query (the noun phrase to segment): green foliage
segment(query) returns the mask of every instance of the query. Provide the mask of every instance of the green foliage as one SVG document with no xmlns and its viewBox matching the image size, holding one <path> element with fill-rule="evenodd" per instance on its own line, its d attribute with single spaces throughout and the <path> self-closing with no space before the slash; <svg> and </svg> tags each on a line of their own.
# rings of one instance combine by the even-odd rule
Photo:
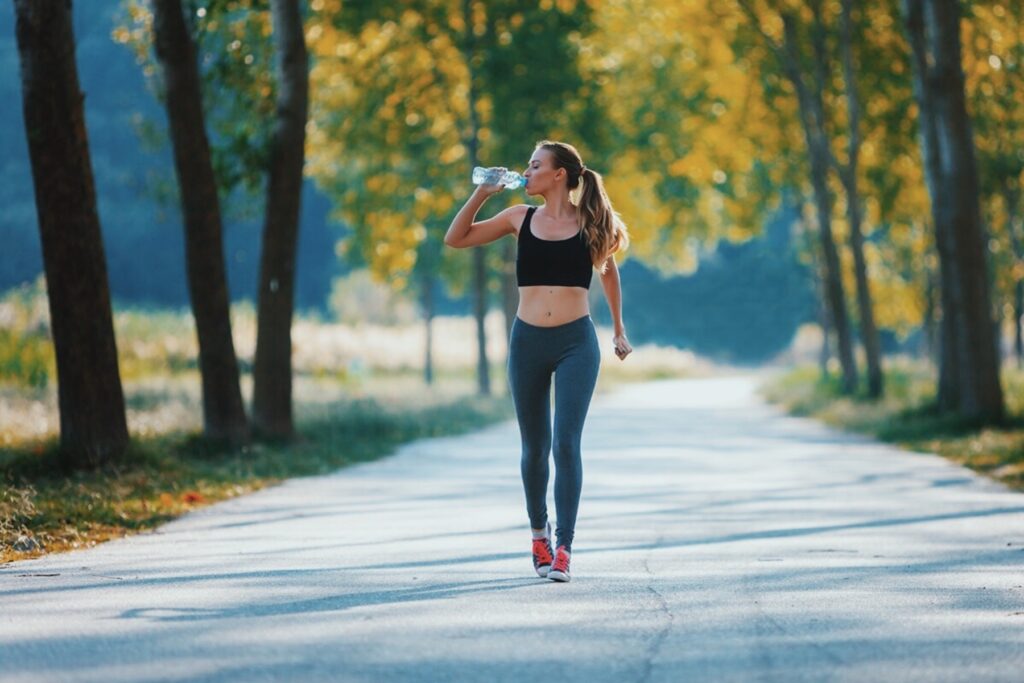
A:
<svg viewBox="0 0 1024 683">
<path fill-rule="evenodd" d="M 516 167 L 525 164 L 536 140 L 582 130 L 600 119 L 577 67 L 580 30 L 586 30 L 590 9 L 585 3 L 471 2 L 468 17 L 461 2 L 423 0 L 416 2 L 316 2 L 309 32 L 311 53 L 316 63 L 311 79 L 313 93 L 309 170 L 325 193 L 335 198 L 339 214 L 354 229 L 344 246 L 344 254 L 355 262 L 366 263 L 379 279 L 398 289 L 433 281 L 438 273 L 457 291 L 468 278 L 469 253 L 440 249 L 441 238 L 471 187 L 468 178 L 474 148 L 480 164 Z M 489 203 L 486 214 L 500 208 L 498 200 Z M 502 199 L 522 201 L 508 192 Z"/>
<path fill-rule="evenodd" d="M 196 46 L 201 82 L 205 120 L 211 145 L 211 158 L 221 197 L 228 198 L 240 187 L 248 198 L 260 196 L 267 167 L 275 108 L 276 78 L 268 2 L 264 0 L 192 0 L 183 3 Z M 128 45 L 134 52 L 154 96 L 162 102 L 164 98 L 158 63 L 153 48 L 151 4 L 146 0 L 123 0 L 122 10 L 113 34 L 114 41 Z M 137 121 L 136 126 L 145 131 L 148 144 L 155 144 L 154 130 Z M 252 202 L 241 202 L 238 206 L 244 210 Z"/>
<path fill-rule="evenodd" d="M 45 388 L 56 374 L 56 363 L 49 333 L 49 314 L 44 281 L 41 277 L 31 284 L 27 284 L 4 293 L 0 300 L 0 384 L 36 388 Z"/>
<path fill-rule="evenodd" d="M 250 198 L 261 196 L 268 166 L 276 105 L 277 86 L 268 2 L 264 0 L 209 0 L 195 3 L 197 13 L 204 3 L 206 12 L 196 20 L 195 26 L 203 83 L 204 108 L 211 137 L 211 155 L 217 178 L 226 195 L 235 187 L 242 187 Z M 259 203 L 244 202 L 257 212 L 263 210 Z"/>
<path fill-rule="evenodd" d="M 607 174 L 609 192 L 632 230 L 634 255 L 663 270 L 695 268 L 699 249 L 721 237 L 745 239 L 756 233 L 779 193 L 805 190 L 807 172 L 791 86 L 773 62 L 757 30 L 781 38 L 780 10 L 797 14 L 804 65 L 811 74 L 808 1 L 750 0 L 759 20 L 749 23 L 735 0 L 719 3 L 644 0 L 471 2 L 471 22 L 462 22 L 462 0 L 357 1 L 313 0 L 306 5 L 306 27 L 312 62 L 310 173 L 335 203 L 335 215 L 354 224 L 347 254 L 357 263 L 375 264 L 381 280 L 399 288 L 417 285 L 439 271 L 455 293 L 468 281 L 468 253 L 439 248 L 438 240 L 470 187 L 466 179 L 470 69 L 475 75 L 482 162 L 515 166 L 537 137 L 564 137 L 580 145 L 590 165 Z M 109 5 L 76 4 L 78 51 L 113 289 L 178 305 L 186 301 L 178 227 L 160 224 L 160 203 L 176 200 L 169 158 L 158 161 L 168 173 L 142 166 L 113 132 L 137 126 L 151 149 L 164 141 L 164 113 L 134 95 L 131 64 L 116 58 L 109 37 L 134 49 L 150 87 L 160 90 L 150 45 L 148 0 L 123 0 L 120 26 L 111 27 Z M 879 325 L 905 335 L 923 321 L 925 278 L 936 270 L 909 78 L 910 72 L 898 0 L 854 4 L 854 49 L 863 120 L 862 178 L 868 263 Z M 1022 166 L 1022 4 L 974 2 L 963 4 L 964 67 L 990 233 L 994 291 L 1007 303 L 1024 270 L 1020 254 Z M 186 0 L 186 6 L 198 44 L 217 176 L 236 205 L 256 214 L 265 163 L 276 90 L 267 0 Z M 0 230 L 11 237 L 3 270 L 10 283 L 25 277 L 21 264 L 38 261 L 28 162 L 14 155 L 6 162 L 0 198 L 8 208 Z M 847 124 L 843 77 L 834 58 L 824 95 L 835 156 L 844 162 Z M 3 92 L 17 98 L 17 58 L 11 29 L 0 42 L 7 66 Z M 8 371 L 33 382 L 31 352 L 6 339 L 7 352 L 22 360 Z M 248 263 L 231 281 L 253 280 L 254 252 L 228 249 L 229 264 Z M 828 48 L 835 56 L 837 2 L 823 3 Z M 1 137 L 13 151 L 23 143 L 23 131 L 10 124 Z M 483 216 L 522 196 L 506 192 L 489 202 Z M 837 239 L 843 240 L 844 220 L 836 220 Z M 806 242 L 806 257 L 816 252 L 816 241 Z M 18 339 L 39 348 L 41 339 Z M 153 263 L 152 253 L 172 254 Z"/>
<path fill-rule="evenodd" d="M 55 362 L 51 343 L 48 337 L 35 334 L 21 335 L 11 330 L 0 328 L 0 383 L 37 388 L 45 388 L 51 376 L 55 374 Z"/>
</svg>

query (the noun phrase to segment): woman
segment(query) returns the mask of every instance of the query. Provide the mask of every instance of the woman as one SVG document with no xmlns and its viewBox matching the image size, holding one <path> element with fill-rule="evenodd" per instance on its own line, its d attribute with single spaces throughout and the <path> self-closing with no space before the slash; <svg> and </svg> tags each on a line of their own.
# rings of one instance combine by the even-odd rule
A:
<svg viewBox="0 0 1024 683">
<path fill-rule="evenodd" d="M 600 355 L 594 326 L 589 314 L 588 292 L 594 267 L 598 270 L 614 323 L 614 351 L 621 361 L 631 353 L 622 318 L 620 280 L 613 253 L 628 246 L 627 229 L 613 210 L 599 174 L 585 166 L 573 145 L 545 140 L 538 143 L 524 174 L 527 195 L 544 197 L 541 207 L 519 205 L 507 208 L 488 220 L 473 222 L 478 210 L 490 196 L 504 190 L 504 185 L 479 185 L 454 219 L 445 237 L 445 245 L 460 248 L 482 245 L 514 233 L 519 241 L 516 268 L 520 299 L 509 342 L 508 377 L 522 439 L 521 473 L 533 536 L 533 564 L 539 576 L 562 582 L 570 580 L 569 565 L 582 481 L 581 433 L 598 374 Z M 557 552 L 552 551 L 546 501 L 549 473 L 548 456 L 554 450 Z M 555 379 L 555 414 L 553 435 L 550 416 L 550 390 L 552 373 Z M 573 205 L 569 195 L 582 185 L 578 203 Z"/>
</svg>

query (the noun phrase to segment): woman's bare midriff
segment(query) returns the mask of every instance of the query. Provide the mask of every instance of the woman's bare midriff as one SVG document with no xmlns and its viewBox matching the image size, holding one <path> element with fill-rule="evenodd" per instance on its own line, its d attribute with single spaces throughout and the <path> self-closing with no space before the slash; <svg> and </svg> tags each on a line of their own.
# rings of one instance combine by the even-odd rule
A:
<svg viewBox="0 0 1024 683">
<path fill-rule="evenodd" d="M 589 314 L 588 289 L 581 287 L 544 285 L 545 286 L 519 286 L 520 297 L 517 316 L 525 322 L 536 326 L 551 327 L 571 322 Z"/>
</svg>

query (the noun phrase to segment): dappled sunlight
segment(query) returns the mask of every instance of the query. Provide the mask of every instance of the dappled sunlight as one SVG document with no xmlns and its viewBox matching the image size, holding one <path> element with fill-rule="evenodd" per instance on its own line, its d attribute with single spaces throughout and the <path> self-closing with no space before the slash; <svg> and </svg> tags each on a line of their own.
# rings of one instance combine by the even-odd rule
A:
<svg viewBox="0 0 1024 683">
<path fill-rule="evenodd" d="M 344 671 L 347 677 L 435 678 L 537 676 L 566 663 L 588 680 L 634 680 L 645 672 L 664 680 L 749 680 L 770 669 L 786 680 L 827 680 L 842 674 L 854 680 L 937 679 L 975 670 L 999 671 L 994 680 L 1011 680 L 1019 669 L 1020 525 L 1024 509 L 1019 497 L 933 456 L 910 454 L 801 419 L 787 418 L 755 399 L 753 376 L 661 382 L 614 392 L 595 402 L 584 440 L 586 476 L 570 583 L 560 586 L 533 576 L 517 471 L 519 443 L 508 422 L 463 437 L 424 440 L 405 445 L 385 460 L 319 477 L 296 479 L 161 526 L 160 533 L 144 534 L 72 555 L 53 555 L 0 571 L 0 594 L 18 627 L 5 636 L 21 670 L 42 671 L 45 653 L 58 649 L 74 658 L 76 670 L 114 678 L 140 676 L 155 660 L 204 674 L 294 676 L 298 657 L 313 671 Z M 555 654 L 521 659 L 540 631 Z M 185 642 L 204 653 L 181 662 Z M 549 629 L 553 613 L 566 628 Z"/>
<path fill-rule="evenodd" d="M 534 2 L 293 0 L 25 2 L 0 18 L 0 91 L 11 97 L 0 117 L 0 246 L 0 678 L 13 680 L 416 681 L 1017 681 L 1024 669 L 1024 158 L 1024 3 L 952 0 L 538 0 Z M 528 533 L 546 522 L 572 557 L 572 577 L 547 575 Z M 473 185 L 476 167 L 521 170 L 529 182 Z M 617 264 L 572 293 L 561 267 Z M 510 355 L 509 330 L 520 296 L 529 325 Z M 628 225 L 629 249 L 603 253 L 616 225 Z M 524 212 L 543 230 L 515 233 Z M 562 330 L 533 331 L 545 321 L 568 321 Z"/>
</svg>

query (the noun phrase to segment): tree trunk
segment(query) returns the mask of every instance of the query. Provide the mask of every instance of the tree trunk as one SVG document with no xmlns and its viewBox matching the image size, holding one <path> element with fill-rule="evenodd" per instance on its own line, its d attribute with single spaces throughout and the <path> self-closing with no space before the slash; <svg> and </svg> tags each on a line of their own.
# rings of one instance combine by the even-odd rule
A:
<svg viewBox="0 0 1024 683">
<path fill-rule="evenodd" d="M 1024 337 L 1022 337 L 1022 326 L 1021 319 L 1024 314 L 1024 282 L 1018 279 L 1015 283 L 1014 288 L 1014 301 L 1013 305 L 1014 317 L 1014 347 L 1017 364 L 1018 369 L 1024 368 Z"/>
<path fill-rule="evenodd" d="M 1013 308 L 1014 353 L 1018 369 L 1024 367 L 1024 336 L 1021 321 L 1024 316 L 1024 282 L 1017 274 L 1024 258 L 1019 231 L 1019 210 L 1020 192 L 1015 185 L 1015 178 L 1013 183 L 1009 183 L 1004 187 L 1003 194 L 1007 209 L 1007 228 L 1010 239 L 1014 267 L 1012 267 L 1014 287 Z"/>
<path fill-rule="evenodd" d="M 883 375 L 879 335 L 873 313 L 873 300 L 866 271 L 864 252 L 864 241 L 861 229 L 862 219 L 860 199 L 857 182 L 861 138 L 859 129 L 860 121 L 860 107 L 856 84 L 852 50 L 851 7 L 853 0 L 842 0 L 841 27 L 841 56 L 849 121 L 848 160 L 846 167 L 839 170 L 847 197 L 847 215 L 849 224 L 851 249 L 854 259 L 856 288 L 862 341 L 864 346 L 868 375 L 868 395 L 872 398 L 879 398 L 883 392 Z M 825 51 L 822 44 L 818 52 Z"/>
<path fill-rule="evenodd" d="M 277 79 L 278 87 L 276 120 L 272 137 L 265 220 L 263 233 L 258 304 L 258 324 L 254 371 L 253 419 L 257 433 L 274 438 L 290 438 L 294 432 L 292 397 L 292 354 L 291 329 L 294 307 L 294 290 L 306 128 L 309 96 L 308 56 L 298 0 L 271 0 L 274 43 L 277 54 Z"/>
<path fill-rule="evenodd" d="M 925 357 L 939 367 L 938 347 L 936 327 L 935 275 L 929 267 L 926 272 L 924 317 L 923 324 L 923 348 Z"/>
<path fill-rule="evenodd" d="M 425 339 L 424 380 L 427 386 L 431 386 L 434 380 L 433 357 L 433 346 L 432 323 L 435 311 L 433 275 L 425 271 L 421 277 L 421 291 L 423 314 L 425 326 Z"/>
<path fill-rule="evenodd" d="M 486 247 L 481 246 L 474 249 L 474 311 L 476 326 L 476 335 L 478 343 L 478 393 L 485 396 L 490 394 L 490 384 L 489 365 L 486 348 L 486 337 L 485 322 L 487 310 L 487 293 Z"/>
<path fill-rule="evenodd" d="M 489 363 L 487 358 L 485 321 L 488 305 L 487 248 L 485 244 L 473 249 L 474 312 L 476 323 L 476 333 L 478 345 L 478 394 L 483 395 L 490 395 Z M 473 61 L 475 49 L 472 27 L 473 25 L 471 0 L 463 0 L 463 11 L 464 31 L 462 53 L 469 72 L 469 133 L 466 141 L 470 169 L 478 165 L 479 141 L 479 122 L 476 107 L 477 94 Z"/>
<path fill-rule="evenodd" d="M 83 108 L 83 96 L 78 83 L 70 0 L 15 0 L 16 34 L 20 58 L 24 117 L 33 178 L 57 367 L 61 457 L 66 465 L 77 468 L 95 467 L 119 458 L 129 442 L 104 255 Z"/>
<path fill-rule="evenodd" d="M 960 401 L 960 384 L 959 380 L 961 359 L 956 345 L 956 318 L 959 308 L 952 304 L 954 286 L 951 275 L 951 266 L 944 266 L 940 258 L 939 277 L 939 300 L 941 315 L 939 322 L 939 346 L 938 350 L 939 372 L 939 381 L 937 399 L 937 408 L 943 412 L 953 412 L 958 410 Z M 944 248 L 938 248 L 941 255 Z"/>
<path fill-rule="evenodd" d="M 828 380 L 829 374 L 828 366 L 831 355 L 829 339 L 831 324 L 830 326 L 828 306 L 825 303 L 823 280 L 818 273 L 815 277 L 816 282 L 817 302 L 817 317 L 822 333 L 822 342 L 819 354 L 819 367 L 821 379 L 823 382 Z"/>
<path fill-rule="evenodd" d="M 992 329 L 992 334 L 996 344 L 996 358 L 1000 368 L 1003 362 L 1004 352 L 1002 342 L 1002 331 L 1004 323 L 1004 310 L 1002 306 L 993 306 L 989 319 Z"/>
<path fill-rule="evenodd" d="M 959 34 L 960 18 L 956 0 L 904 0 L 906 23 L 913 51 L 915 92 L 920 112 L 921 138 L 942 271 L 944 321 L 949 318 L 949 330 L 943 333 L 943 341 L 951 346 L 950 353 L 942 352 L 943 363 L 955 363 L 950 374 L 955 395 L 946 399 L 962 417 L 984 423 L 999 422 L 1005 414 L 996 341 L 992 326 L 986 244 L 981 218 L 975 152 L 970 119 L 966 109 Z"/>
<path fill-rule="evenodd" d="M 163 70 L 167 112 L 184 217 L 187 273 L 190 298 L 197 331 L 203 400 L 204 430 L 207 437 L 239 442 L 247 438 L 248 428 L 239 383 L 239 372 L 231 331 L 229 297 L 223 252 L 221 215 L 218 194 L 205 127 L 195 45 L 185 21 L 180 0 L 155 0 L 154 5 L 154 47 Z"/>
<path fill-rule="evenodd" d="M 798 43 L 794 19 L 788 14 L 783 14 L 786 41 L 780 56 L 783 60 L 783 67 L 797 94 L 801 123 L 808 151 L 824 268 L 824 289 L 832 326 L 835 331 L 842 374 L 842 392 L 850 395 L 856 391 L 858 378 L 838 252 L 833 235 L 831 221 L 833 200 L 828 185 L 831 152 L 824 127 L 825 123 L 822 78 L 818 79 L 812 92 L 808 91 L 796 52 Z"/>
</svg>

